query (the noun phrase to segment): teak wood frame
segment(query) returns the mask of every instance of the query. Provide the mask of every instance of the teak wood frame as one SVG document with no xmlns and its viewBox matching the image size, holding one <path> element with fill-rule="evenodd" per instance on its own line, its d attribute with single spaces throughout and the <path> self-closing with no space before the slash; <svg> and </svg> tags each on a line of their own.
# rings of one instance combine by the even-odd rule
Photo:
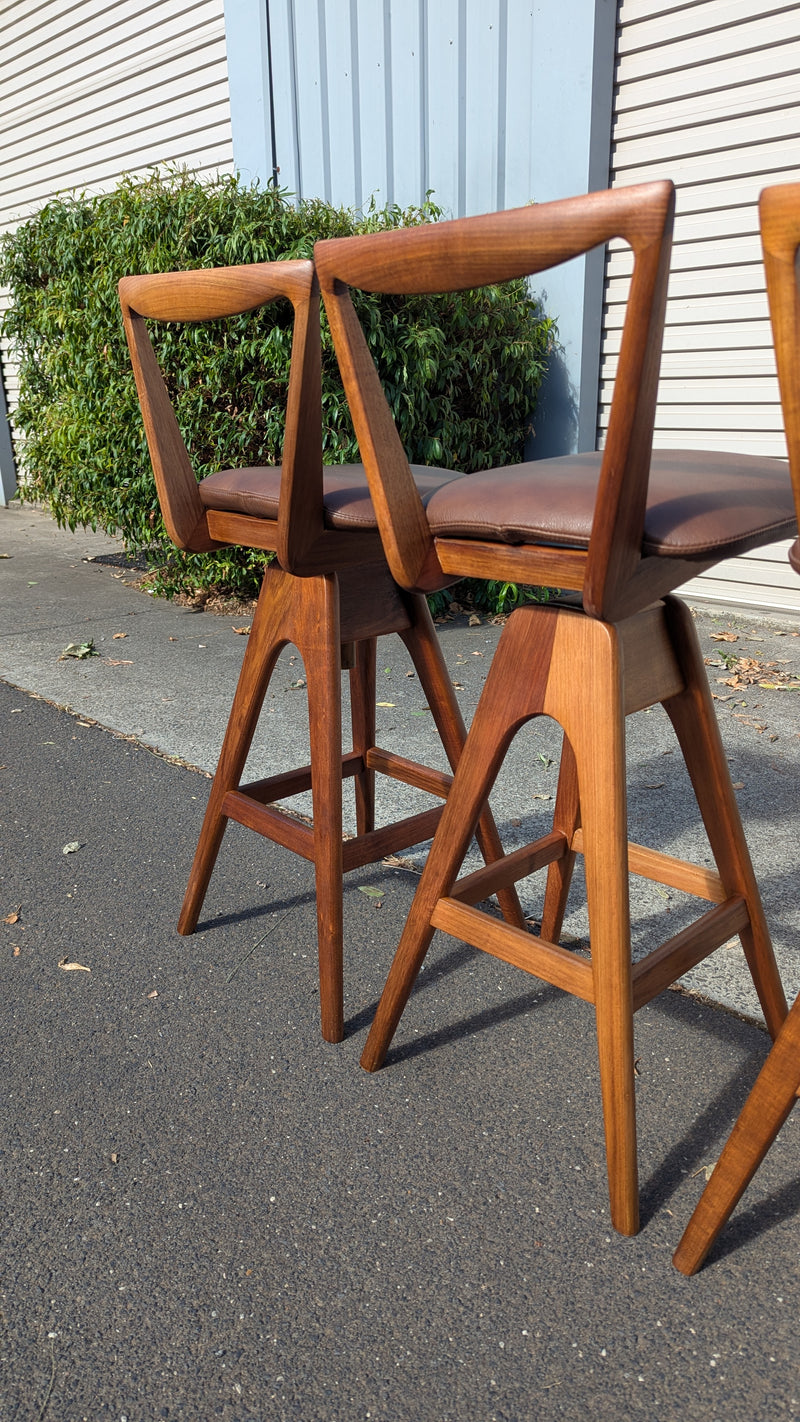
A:
<svg viewBox="0 0 800 1422">
<path fill-rule="evenodd" d="M 319 294 L 311 262 L 289 261 L 240 267 L 127 277 L 119 285 L 122 312 L 160 503 L 170 537 L 181 548 L 200 551 L 232 544 L 273 551 L 278 560 L 266 570 L 178 925 L 181 934 L 194 932 L 228 820 L 235 820 L 314 863 L 318 929 L 321 1028 L 324 1038 L 335 1043 L 344 1036 L 342 874 L 430 837 L 441 815 L 441 805 L 375 829 L 375 776 L 378 772 L 444 798 L 453 778 L 375 745 L 375 665 L 377 636 L 396 631 L 406 643 L 451 766 L 456 767 L 466 731 L 423 595 L 398 588 L 390 576 L 376 529 L 352 532 L 325 528 L 323 506 Z M 279 502 L 276 520 L 204 506 L 145 321 L 198 322 L 241 314 L 280 298 L 293 303 L 294 329 Z M 288 642 L 297 646 L 305 666 L 309 702 L 310 765 L 247 784 L 240 784 L 270 678 L 281 650 Z M 274 802 L 311 789 L 315 822 L 310 826 L 283 812 Z M 342 781 L 354 779 L 357 835 L 342 842 Z M 349 671 L 353 750 L 342 755 L 341 669 Z M 503 851 L 488 809 L 476 833 L 485 856 L 496 859 Z M 512 923 L 524 922 L 514 889 L 503 890 L 502 907 Z"/>
<path fill-rule="evenodd" d="M 671 184 L 663 182 L 430 227 L 318 243 L 315 262 L 389 564 L 397 581 L 408 589 L 433 588 L 455 574 L 518 580 L 579 591 L 583 610 L 530 606 L 513 613 L 502 635 L 456 777 L 362 1056 L 367 1071 L 380 1067 L 435 929 L 439 927 L 592 1003 L 595 1007 L 612 1221 L 622 1234 L 639 1229 L 633 1055 L 633 1012 L 729 938 L 739 932 L 770 1030 L 778 1032 L 786 1006 L 722 748 L 696 636 L 683 604 L 663 596 L 688 577 L 688 565 L 677 559 L 643 556 L 642 544 L 675 198 Z M 588 550 L 432 536 L 347 288 L 400 293 L 446 291 L 538 272 L 618 236 L 628 241 L 635 261 Z M 716 873 L 627 842 L 624 716 L 658 701 L 671 715 L 717 863 Z M 566 734 L 552 833 L 457 883 L 465 844 L 513 736 L 527 718 L 553 716 Z M 630 954 L 629 870 L 688 891 L 715 905 L 696 922 L 633 967 Z M 495 921 L 474 907 L 486 895 L 543 866 L 549 866 L 541 939 Z M 576 851 L 585 856 L 592 961 L 563 950 L 558 939 Z"/>
<path fill-rule="evenodd" d="M 675 1266 L 687 1276 L 697 1272 L 795 1104 L 800 1084 L 800 997 L 794 1003 L 723 1150 L 674 1255 Z M 769 305 L 790 468 L 797 512 L 800 520 L 800 288 L 798 284 L 798 257 L 800 253 L 800 184 L 786 184 L 765 189 L 760 198 L 760 223 Z M 800 574 L 800 538 L 788 553 L 793 567 Z"/>
</svg>

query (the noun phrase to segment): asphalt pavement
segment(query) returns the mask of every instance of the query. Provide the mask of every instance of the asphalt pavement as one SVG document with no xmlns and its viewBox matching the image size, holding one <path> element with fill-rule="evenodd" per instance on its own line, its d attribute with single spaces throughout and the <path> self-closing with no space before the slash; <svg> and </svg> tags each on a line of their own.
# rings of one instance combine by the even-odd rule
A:
<svg viewBox="0 0 800 1422">
<path fill-rule="evenodd" d="M 181 939 L 174 927 L 245 642 L 240 620 L 165 604 L 134 587 L 117 546 L 100 534 L 60 532 L 38 509 L 0 508 L 0 969 L 3 981 L 0 1309 L 0 1417 L 18 1422 L 173 1419 L 539 1419 L 608 1417 L 764 1419 L 798 1414 L 798 1119 L 792 1117 L 702 1273 L 687 1281 L 671 1267 L 671 1254 L 768 1046 L 735 942 L 636 1016 L 642 1232 L 624 1240 L 609 1227 L 592 1009 L 440 934 L 409 1004 L 385 1070 L 368 1077 L 357 1064 L 425 851 L 348 876 L 345 899 L 345 1042 L 331 1047 L 319 1037 L 313 877 L 309 866 L 237 826 L 230 826 L 196 935 Z M 742 814 L 788 994 L 800 989 L 800 929 L 797 897 L 800 625 L 700 607 L 696 617 Z M 703 860 L 707 852 L 666 718 L 656 709 L 628 722 L 631 837 Z M 552 727 L 529 726 L 516 739 L 493 801 L 506 843 L 531 837 L 552 810 L 560 743 Z M 380 642 L 378 704 L 382 744 L 440 763 L 429 714 L 397 638 Z M 288 651 L 276 671 L 252 763 L 256 774 L 306 759 L 302 663 Z M 501 629 L 456 615 L 439 632 L 468 721 Z M 634 893 L 636 953 L 681 925 L 681 897 L 645 885 Z M 578 881 L 565 928 L 579 946 L 587 934 Z M 524 884 L 526 907 L 535 914 L 540 884 Z M 97 656 L 62 656 L 90 640 Z"/>
</svg>

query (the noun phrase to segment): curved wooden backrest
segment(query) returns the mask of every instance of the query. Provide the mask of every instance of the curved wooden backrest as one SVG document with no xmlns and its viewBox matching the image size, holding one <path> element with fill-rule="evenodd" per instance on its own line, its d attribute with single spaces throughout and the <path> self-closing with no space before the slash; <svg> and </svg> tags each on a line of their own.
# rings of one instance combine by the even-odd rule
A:
<svg viewBox="0 0 800 1422">
<path fill-rule="evenodd" d="M 789 461 L 796 508 L 800 520 L 800 287 L 798 283 L 798 250 L 800 246 L 800 183 L 769 187 L 762 192 L 759 205 L 761 232 L 767 287 Z M 800 537 L 790 551 L 790 562 L 800 574 Z"/>
<path fill-rule="evenodd" d="M 445 582 L 422 506 L 371 357 L 350 300 L 348 288 L 402 294 L 453 291 L 538 273 L 618 237 L 633 249 L 633 271 L 583 586 L 584 608 L 593 615 L 611 617 L 624 606 L 626 585 L 636 576 L 640 561 L 672 236 L 674 189 L 670 182 L 662 181 L 489 215 L 317 243 L 314 260 L 386 552 L 394 576 L 403 586 L 428 589 Z"/>
<path fill-rule="evenodd" d="M 294 328 L 283 454 L 279 516 L 274 546 L 282 566 L 293 569 L 323 532 L 319 296 L 312 262 L 299 260 L 236 267 L 129 276 L 118 283 L 123 319 L 161 507 L 169 535 L 179 548 L 201 552 L 221 545 L 211 538 L 195 477 L 145 323 L 146 318 L 162 321 L 203 322 L 246 313 L 281 297 L 290 300 L 294 310 Z"/>
</svg>

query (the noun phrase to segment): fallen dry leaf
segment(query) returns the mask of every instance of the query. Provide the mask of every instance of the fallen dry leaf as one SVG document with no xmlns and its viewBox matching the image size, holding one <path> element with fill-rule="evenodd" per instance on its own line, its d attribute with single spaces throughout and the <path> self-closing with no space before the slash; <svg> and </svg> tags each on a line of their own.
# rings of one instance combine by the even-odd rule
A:
<svg viewBox="0 0 800 1422">
<path fill-rule="evenodd" d="M 6 924 L 14 924 L 19 920 L 21 905 L 18 905 L 16 909 L 13 910 L 1 921 Z"/>
<path fill-rule="evenodd" d="M 469 618 L 468 623 L 469 626 L 473 626 L 480 625 L 481 621 L 480 617 L 475 614 L 471 614 Z"/>
<path fill-rule="evenodd" d="M 91 972 L 91 969 L 86 966 L 70 960 L 66 956 L 58 962 L 58 967 L 65 971 L 76 971 Z"/>
<path fill-rule="evenodd" d="M 120 632 L 113 634 L 112 640 L 118 640 L 126 638 L 129 635 L 125 632 Z"/>
<path fill-rule="evenodd" d="M 19 945 L 12 945 L 13 951 L 13 956 L 16 957 L 20 955 L 21 949 Z"/>
<path fill-rule="evenodd" d="M 376 707 L 391 708 L 395 707 L 395 703 L 387 701 L 380 701 L 376 702 Z"/>
<path fill-rule="evenodd" d="M 692 1179 L 701 1174 L 703 1174 L 707 1182 L 709 1180 L 717 1162 L 716 1160 L 708 1164 L 703 1165 L 697 1170 L 692 1173 Z"/>
<path fill-rule="evenodd" d="M 718 633 L 710 634 L 710 639 L 716 641 L 737 642 L 739 639 L 738 634 L 730 632 L 722 632 Z"/>
<path fill-rule="evenodd" d="M 62 855 L 67 855 L 78 851 L 81 847 L 81 843 L 76 841 L 67 843 L 62 850 Z"/>
<path fill-rule="evenodd" d="M 732 718 L 740 721 L 744 724 L 756 729 L 760 734 L 767 729 L 766 723 L 761 723 L 753 717 L 744 713 L 738 712 L 732 712 Z"/>
<path fill-rule="evenodd" d="M 113 1164 L 117 1164 L 119 1161 L 119 1154 L 116 1152 L 112 1152 L 110 1155 L 110 1162 Z"/>
<path fill-rule="evenodd" d="M 729 665 L 730 677 L 718 677 L 716 682 L 736 688 L 751 686 L 757 684 L 765 689 L 800 689 L 800 683 L 793 674 L 780 671 L 776 662 L 764 663 L 751 658 L 740 658 Z"/>
<path fill-rule="evenodd" d="M 251 624 L 247 624 L 240 627 L 233 627 L 233 633 L 240 635 L 249 635 L 251 628 Z"/>
<path fill-rule="evenodd" d="M 129 659 L 120 659 L 106 658 L 105 660 L 106 664 L 113 666 L 130 665 L 134 663 Z"/>
<path fill-rule="evenodd" d="M 154 990 L 148 993 L 148 999 L 153 999 L 158 997 L 158 990 Z"/>
</svg>

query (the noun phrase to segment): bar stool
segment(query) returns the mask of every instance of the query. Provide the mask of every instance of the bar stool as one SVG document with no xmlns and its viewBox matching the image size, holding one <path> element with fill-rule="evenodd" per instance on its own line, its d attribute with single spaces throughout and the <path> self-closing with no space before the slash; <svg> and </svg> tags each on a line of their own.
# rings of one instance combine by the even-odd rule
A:
<svg viewBox="0 0 800 1422">
<path fill-rule="evenodd" d="M 721 559 L 772 540 L 795 527 L 787 468 L 769 459 L 698 452 L 651 452 L 674 207 L 672 184 L 658 182 L 485 216 L 316 244 L 314 259 L 390 569 L 402 587 L 427 590 L 456 574 L 542 585 L 577 593 L 574 606 L 528 606 L 514 611 L 502 633 L 458 770 L 361 1059 L 367 1071 L 380 1067 L 435 929 L 440 929 L 595 1004 L 612 1223 L 623 1234 L 639 1229 L 632 1013 L 738 932 L 771 1033 L 778 1032 L 786 1007 L 690 614 L 669 591 Z M 349 295 L 349 287 L 396 293 L 449 291 L 537 273 L 618 237 L 626 240 L 634 258 L 605 450 L 489 471 L 446 484 L 422 507 Z M 625 716 L 659 702 L 671 718 L 693 785 L 718 871 L 627 842 Z M 512 738 L 526 721 L 542 714 L 556 719 L 566 736 L 552 831 L 496 864 L 456 880 L 468 838 Z M 689 892 L 712 904 L 697 922 L 631 965 L 628 871 Z M 549 865 L 541 938 L 494 919 L 476 907 L 488 894 Z M 575 854 L 584 855 L 591 945 L 590 962 L 557 943 Z"/>
<path fill-rule="evenodd" d="M 452 777 L 375 746 L 375 643 L 379 634 L 399 632 L 409 650 L 451 766 L 455 766 L 465 739 L 464 726 L 424 596 L 397 588 L 385 563 L 362 466 L 322 467 L 319 295 L 311 261 L 289 261 L 240 267 L 125 277 L 119 287 L 123 318 L 161 507 L 169 535 L 179 548 L 203 551 L 235 544 L 275 552 L 276 560 L 266 570 L 178 925 L 181 934 L 194 932 L 228 820 L 235 820 L 315 864 L 322 1035 L 333 1043 L 343 1038 L 342 874 L 430 837 L 441 815 L 441 804 L 384 827 L 375 828 L 375 774 L 379 772 L 444 798 Z M 294 328 L 282 466 L 223 470 L 197 483 L 145 322 L 199 322 L 241 314 L 281 298 L 293 304 Z M 283 645 L 296 645 L 305 665 L 309 707 L 310 765 L 246 784 L 240 783 L 269 681 Z M 357 835 L 342 843 L 342 778 L 354 779 Z M 311 789 L 314 826 L 286 814 L 274 802 Z M 349 670 L 353 749 L 342 755 L 341 668 Z M 488 809 L 477 832 L 483 853 L 496 859 L 502 848 Z M 419 468 L 416 487 L 425 498 L 449 476 Z M 524 923 L 515 890 L 503 891 L 502 908 L 516 924 Z"/>
<path fill-rule="evenodd" d="M 675 1266 L 687 1276 L 696 1273 L 793 1108 L 800 1085 L 800 997 L 794 1003 L 723 1150 L 674 1255 Z M 800 245 L 800 183 L 765 188 L 760 200 L 760 222 L 770 311 L 791 474 L 797 510 L 800 518 L 800 296 L 797 279 L 797 256 Z M 796 540 L 789 552 L 789 562 L 800 574 L 800 540 Z"/>
</svg>

